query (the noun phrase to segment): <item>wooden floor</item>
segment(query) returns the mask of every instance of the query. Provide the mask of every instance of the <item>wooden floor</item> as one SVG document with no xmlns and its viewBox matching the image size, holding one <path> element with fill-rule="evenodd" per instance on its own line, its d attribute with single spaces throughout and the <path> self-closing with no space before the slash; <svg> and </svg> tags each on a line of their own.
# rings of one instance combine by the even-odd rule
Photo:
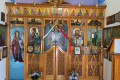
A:
<svg viewBox="0 0 120 80">
<path fill-rule="evenodd" d="M 99 77 L 89 77 L 87 78 L 80 78 L 77 80 L 99 80 Z M 67 80 L 65 79 L 56 79 L 59 80 Z M 51 80 L 49 79 L 43 79 L 46 80 Z"/>
<path fill-rule="evenodd" d="M 79 78 L 79 80 L 99 80 L 99 77 L 89 77 L 87 78 Z M 39 78 L 38 80 L 54 80 L 52 79 L 43 79 Z M 25 79 L 23 80 L 32 80 L 29 78 Z M 61 79 L 60 78 L 60 80 L 61 80 Z"/>
<path fill-rule="evenodd" d="M 81 78 L 78 80 L 99 80 L 99 77 L 90 77 L 88 78 Z"/>
</svg>

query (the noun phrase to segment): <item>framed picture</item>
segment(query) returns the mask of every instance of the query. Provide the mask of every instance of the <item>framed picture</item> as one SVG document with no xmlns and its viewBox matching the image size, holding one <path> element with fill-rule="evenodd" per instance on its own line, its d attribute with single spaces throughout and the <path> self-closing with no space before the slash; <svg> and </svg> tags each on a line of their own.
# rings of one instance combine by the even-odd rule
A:
<svg viewBox="0 0 120 80">
<path fill-rule="evenodd" d="M 104 54 L 104 58 L 108 59 L 108 52 L 105 52 Z"/>
<path fill-rule="evenodd" d="M 75 47 L 75 54 L 81 54 L 80 51 L 80 46 L 76 46 L 78 47 Z"/>
<path fill-rule="evenodd" d="M 34 46 L 31 45 L 27 47 L 27 53 L 33 53 L 34 51 Z"/>
<path fill-rule="evenodd" d="M 5 13 L 1 12 L 1 21 L 5 22 Z"/>
<path fill-rule="evenodd" d="M 110 23 L 110 16 L 108 16 L 107 19 L 107 23 L 105 24 L 109 25 Z"/>
<path fill-rule="evenodd" d="M 118 13 L 118 22 L 120 22 L 120 10 Z"/>
<path fill-rule="evenodd" d="M 119 21 L 119 17 L 118 14 L 119 13 L 115 14 L 115 22 L 118 22 Z"/>
<path fill-rule="evenodd" d="M 2 59 L 2 49 L 0 49 L 0 62 Z"/>
<path fill-rule="evenodd" d="M 40 45 L 34 45 L 34 53 L 38 53 L 36 54 L 40 53 L 41 49 Z"/>
<path fill-rule="evenodd" d="M 83 48 L 84 50 L 84 54 L 90 54 L 90 51 L 88 46 L 84 46 Z"/>
<path fill-rule="evenodd" d="M 98 54 L 98 50 L 97 47 L 92 47 L 92 54 Z"/>
<path fill-rule="evenodd" d="M 111 15 L 113 16 L 110 16 L 110 22 L 111 24 L 115 23 L 115 15 Z"/>
<path fill-rule="evenodd" d="M 3 25 L 0 24 L 0 46 L 5 46 L 6 44 L 6 38 L 7 32 L 6 34 L 7 30 L 7 27 Z"/>
<path fill-rule="evenodd" d="M 111 28 L 107 28 L 105 29 L 104 30 L 104 46 L 103 44 L 104 48 L 108 48 L 107 47 L 109 44 L 111 40 Z"/>
<path fill-rule="evenodd" d="M 109 59 L 108 57 L 109 61 L 112 61 L 112 54 L 109 53 Z"/>
<path fill-rule="evenodd" d="M 2 58 L 3 58 L 7 57 L 7 48 L 5 46 L 2 51 Z"/>
</svg>

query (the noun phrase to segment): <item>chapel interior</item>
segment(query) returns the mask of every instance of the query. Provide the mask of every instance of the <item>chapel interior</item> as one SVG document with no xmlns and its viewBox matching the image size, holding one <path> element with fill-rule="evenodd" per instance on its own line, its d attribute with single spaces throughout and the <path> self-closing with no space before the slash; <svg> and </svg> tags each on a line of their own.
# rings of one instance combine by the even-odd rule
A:
<svg viewBox="0 0 120 80">
<path fill-rule="evenodd" d="M 120 4 L 119 6 L 120 0 L 0 0 L 0 80 L 120 80 Z"/>
</svg>

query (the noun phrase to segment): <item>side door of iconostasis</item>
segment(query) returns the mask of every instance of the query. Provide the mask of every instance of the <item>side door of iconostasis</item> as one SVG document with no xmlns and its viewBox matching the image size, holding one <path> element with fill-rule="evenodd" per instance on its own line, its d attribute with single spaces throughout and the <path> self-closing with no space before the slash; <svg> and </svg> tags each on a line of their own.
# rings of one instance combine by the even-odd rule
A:
<svg viewBox="0 0 120 80">
<path fill-rule="evenodd" d="M 43 59 L 42 48 L 41 50 L 42 46 L 40 45 L 42 45 L 41 41 L 43 33 L 43 29 L 42 18 L 38 17 L 40 18 L 35 18 L 31 17 L 29 18 L 25 18 L 26 20 L 26 25 L 25 23 L 26 29 L 26 33 L 25 31 L 26 37 L 26 47 L 25 45 L 26 49 L 26 62 L 25 66 L 27 66 L 23 69 L 27 69 L 25 71 L 25 75 L 23 75 L 27 78 L 31 78 L 29 76 L 30 73 L 31 75 L 31 72 L 35 71 L 39 70 L 37 71 L 43 72 Z"/>
<path fill-rule="evenodd" d="M 102 36 L 103 23 L 104 23 L 102 19 L 98 20 L 100 19 L 89 18 L 85 19 L 87 18 L 73 18 L 71 19 L 70 20 L 71 24 L 70 25 L 70 29 L 71 45 L 71 50 L 72 50 L 69 61 L 70 61 L 70 65 L 69 65 L 71 70 L 76 69 L 76 70 L 80 76 L 80 78 L 95 77 L 97 77 L 99 80 L 100 74 L 101 64 L 100 66 L 101 60 L 100 62 L 101 58 L 101 49 L 100 49 L 102 42 L 102 38 L 101 34 Z M 87 16 L 89 17 L 93 15 L 93 12 L 95 12 L 93 17 L 97 17 L 100 10 L 96 9 L 90 9 L 80 8 L 82 9 L 78 9 L 78 14 L 82 16 Z M 76 50 L 75 49 L 79 47 L 80 49 L 80 53 L 78 54 L 75 53 Z M 95 53 L 94 54 L 94 49 L 98 51 Z"/>
<path fill-rule="evenodd" d="M 77 18 L 79 19 L 74 18 L 72 19 L 70 19 L 70 24 L 71 22 L 70 27 L 70 31 L 71 45 L 71 52 L 69 62 L 70 60 L 70 64 L 69 67 L 70 65 L 70 70 L 75 70 L 76 68 L 76 70 L 80 76 L 80 77 L 84 77 L 86 73 L 86 66 L 85 68 L 86 64 L 86 57 L 87 56 L 83 55 L 83 47 L 80 47 L 86 45 L 86 39 L 85 35 L 87 35 L 86 30 L 86 20 L 85 19 L 81 19 Z M 75 54 L 75 47 L 79 47 L 80 49 L 80 54 Z"/>
<path fill-rule="evenodd" d="M 43 53 L 41 51 L 41 36 L 43 35 L 42 32 L 42 22 L 41 18 L 18 18 L 10 17 L 9 22 L 7 23 L 11 24 L 9 28 L 8 27 L 9 31 L 9 79 L 30 79 L 29 74 L 31 74 L 31 72 L 39 70 L 40 72 L 44 71 L 41 69 L 43 68 L 42 59 L 42 54 L 39 53 Z"/>
<path fill-rule="evenodd" d="M 9 80 L 14 79 L 24 79 L 24 65 L 25 59 L 24 61 L 25 48 L 24 50 L 25 42 L 25 33 L 24 35 L 25 31 L 23 30 L 25 30 L 23 18 L 17 18 L 11 17 L 7 20 L 10 21 L 7 23 L 12 24 L 14 25 L 10 25 L 8 29 L 9 33 L 8 32 L 9 36 L 8 35 L 9 39 L 8 40 L 9 44 L 9 63 L 8 61 L 9 67 Z M 22 22 L 15 22 L 16 19 L 20 20 Z M 16 25 L 17 24 L 19 25 Z"/>
<path fill-rule="evenodd" d="M 61 20 L 63 19 L 58 19 L 58 20 L 54 18 L 50 19 L 45 19 L 44 22 L 45 20 L 44 25 L 45 23 L 44 31 L 44 35 L 46 35 L 50 30 L 51 32 L 45 37 L 44 44 L 44 50 L 45 60 L 44 60 L 45 65 L 44 72 L 45 70 L 44 74 L 45 72 L 44 76 L 45 74 L 45 80 L 53 79 L 51 80 L 58 79 L 62 80 L 66 79 L 67 75 L 67 65 L 68 63 L 67 60 L 68 62 L 67 57 L 68 56 L 67 53 L 68 43 L 66 42 L 68 42 L 66 38 L 62 33 L 58 27 L 56 25 L 53 29 L 53 27 L 57 20 L 59 24 L 59 25 L 66 35 L 67 33 L 68 35 L 68 28 L 67 23 L 68 25 L 67 21 L 69 21 L 65 19 Z"/>
</svg>

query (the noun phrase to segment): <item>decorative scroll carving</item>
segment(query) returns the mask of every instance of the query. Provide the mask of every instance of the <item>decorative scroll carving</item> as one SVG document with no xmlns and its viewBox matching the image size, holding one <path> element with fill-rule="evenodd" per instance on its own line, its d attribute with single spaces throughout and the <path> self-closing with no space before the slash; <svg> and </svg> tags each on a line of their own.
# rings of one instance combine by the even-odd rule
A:
<svg viewBox="0 0 120 80">
<path fill-rule="evenodd" d="M 95 76 L 99 76 L 99 65 L 96 65 L 95 72 L 94 70 Z"/>
<path fill-rule="evenodd" d="M 93 55 L 88 55 L 88 62 L 91 62 L 92 56 Z"/>
<path fill-rule="evenodd" d="M 92 76 L 93 71 L 91 65 L 88 65 L 88 76 Z"/>
<path fill-rule="evenodd" d="M 64 57 L 65 59 L 65 54 L 60 52 L 59 50 L 58 52 L 58 75 L 64 75 L 65 73 L 65 60 Z"/>
<path fill-rule="evenodd" d="M 53 49 L 51 52 L 46 54 L 46 75 L 53 75 Z"/>
<path fill-rule="evenodd" d="M 39 63 L 39 59 L 40 55 L 39 57 L 40 54 L 28 54 L 28 75 L 34 70 L 40 69 L 39 68 L 39 64 L 38 61 Z"/>
<path fill-rule="evenodd" d="M 89 55 L 88 58 L 88 62 L 99 62 L 99 55 Z"/>
<path fill-rule="evenodd" d="M 88 76 L 99 76 L 99 55 L 89 55 L 88 58 Z"/>
<path fill-rule="evenodd" d="M 34 54 L 28 54 L 28 61 L 31 61 L 31 59 L 33 55 Z"/>
<path fill-rule="evenodd" d="M 39 58 L 40 54 L 35 54 L 36 60 L 39 61 L 40 57 Z"/>
<path fill-rule="evenodd" d="M 98 63 L 99 61 L 99 55 L 96 55 L 96 59 Z"/>
<path fill-rule="evenodd" d="M 71 53 L 71 69 L 76 69 L 79 75 L 82 76 L 82 55 L 76 55 L 73 53 Z"/>
<path fill-rule="evenodd" d="M 82 65 L 83 64 L 79 65 L 79 67 L 77 71 L 80 76 L 82 76 Z"/>
<path fill-rule="evenodd" d="M 39 64 L 28 64 L 28 76 L 32 71 L 33 73 L 33 70 L 39 69 Z"/>
<path fill-rule="evenodd" d="M 119 77 L 120 71 L 120 58 L 117 58 L 117 61 L 114 62 L 118 64 L 115 66 L 117 66 L 116 70 L 117 72 L 116 75 L 117 73 L 116 78 L 117 80 L 120 79 L 120 75 Z"/>
</svg>

